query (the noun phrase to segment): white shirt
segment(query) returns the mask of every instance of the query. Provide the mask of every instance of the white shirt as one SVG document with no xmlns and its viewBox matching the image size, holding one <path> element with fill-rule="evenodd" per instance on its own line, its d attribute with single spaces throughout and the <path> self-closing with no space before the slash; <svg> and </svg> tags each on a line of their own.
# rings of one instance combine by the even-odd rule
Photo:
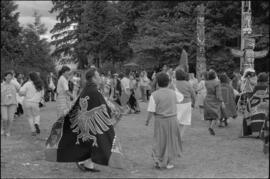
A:
<svg viewBox="0 0 270 179">
<path fill-rule="evenodd" d="M 121 81 L 122 86 L 124 90 L 130 89 L 130 80 L 128 78 L 124 77 Z"/>
<path fill-rule="evenodd" d="M 32 81 L 30 81 L 26 82 L 22 87 L 21 86 L 20 93 L 25 94 L 24 101 L 27 102 L 32 102 L 39 103 L 41 100 L 44 94 L 44 91 L 43 90 L 39 91 L 37 91 Z"/>
<path fill-rule="evenodd" d="M 13 78 L 11 81 L 12 84 L 15 85 L 16 89 L 19 89 L 21 86 L 18 82 L 16 78 Z"/>
<path fill-rule="evenodd" d="M 20 89 L 21 87 L 20 83 L 19 83 L 15 77 L 11 80 L 11 83 L 17 88 L 15 89 Z M 23 98 L 24 97 L 19 96 L 18 92 L 16 92 L 16 98 L 18 103 L 22 104 Z"/>
<path fill-rule="evenodd" d="M 154 112 L 152 113 L 156 112 L 156 105 L 153 95 L 150 96 L 148 107 L 147 110 L 149 112 Z M 177 104 L 179 104 L 183 101 L 184 97 L 182 93 L 180 93 L 176 88 L 175 92 L 176 94 Z"/>
<path fill-rule="evenodd" d="M 65 94 L 65 92 L 69 90 L 68 84 L 68 80 L 62 75 L 59 79 L 57 85 L 57 93 L 60 94 Z"/>
<path fill-rule="evenodd" d="M 148 86 L 150 82 L 150 81 L 147 76 L 143 76 L 145 77 L 141 77 L 140 80 L 140 86 Z"/>
</svg>

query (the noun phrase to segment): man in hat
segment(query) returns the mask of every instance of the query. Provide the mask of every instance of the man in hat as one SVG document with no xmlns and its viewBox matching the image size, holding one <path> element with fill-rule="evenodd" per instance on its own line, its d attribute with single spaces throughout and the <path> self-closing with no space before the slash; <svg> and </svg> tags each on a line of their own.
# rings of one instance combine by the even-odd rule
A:
<svg viewBox="0 0 270 179">
<path fill-rule="evenodd" d="M 252 93 L 254 88 L 257 83 L 257 77 L 254 69 L 250 68 L 247 68 L 244 72 L 244 73 L 241 79 L 241 92 L 244 93 Z"/>
</svg>

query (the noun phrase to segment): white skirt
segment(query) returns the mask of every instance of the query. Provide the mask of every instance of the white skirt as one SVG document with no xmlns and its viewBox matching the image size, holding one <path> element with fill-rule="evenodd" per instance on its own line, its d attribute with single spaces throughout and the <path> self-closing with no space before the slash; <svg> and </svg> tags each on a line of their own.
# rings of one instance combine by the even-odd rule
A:
<svg viewBox="0 0 270 179">
<path fill-rule="evenodd" d="M 191 102 L 187 102 L 189 103 L 177 104 L 177 119 L 179 123 L 179 124 L 186 125 L 191 125 L 191 119 L 192 111 Z"/>
</svg>

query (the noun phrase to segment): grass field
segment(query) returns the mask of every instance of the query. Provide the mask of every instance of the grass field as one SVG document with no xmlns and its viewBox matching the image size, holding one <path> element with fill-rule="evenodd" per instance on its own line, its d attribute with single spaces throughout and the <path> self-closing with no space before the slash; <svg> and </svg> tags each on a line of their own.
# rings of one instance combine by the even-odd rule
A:
<svg viewBox="0 0 270 179">
<path fill-rule="evenodd" d="M 264 155 L 262 151 L 262 141 L 258 139 L 248 138 L 238 138 L 241 127 L 241 119 L 231 120 L 227 128 L 215 128 L 216 136 L 212 136 L 209 134 L 206 122 L 199 119 L 196 112 L 193 113 L 192 125 L 186 130 L 183 140 L 183 157 L 179 159 L 175 168 L 170 170 L 158 170 L 154 169 L 151 154 L 151 144 L 153 136 L 153 119 L 149 127 L 145 126 L 146 114 L 146 103 L 141 103 L 142 112 L 139 114 L 132 114 L 124 117 L 120 122 L 116 130 L 117 134 L 120 138 L 123 151 L 129 163 L 132 167 L 126 170 L 113 169 L 105 166 L 96 166 L 102 171 L 99 173 L 84 173 L 79 170 L 74 163 L 54 163 L 45 161 L 44 157 L 45 141 L 49 134 L 53 122 L 56 121 L 56 104 L 50 102 L 41 110 L 41 135 L 37 137 L 31 137 L 30 130 L 27 120 L 23 117 L 16 119 L 12 129 L 11 138 L 1 137 L 1 178 L 80 178 L 145 178 L 149 177 L 154 178 L 250 178 L 269 178 L 269 161 L 268 156 Z"/>
</svg>

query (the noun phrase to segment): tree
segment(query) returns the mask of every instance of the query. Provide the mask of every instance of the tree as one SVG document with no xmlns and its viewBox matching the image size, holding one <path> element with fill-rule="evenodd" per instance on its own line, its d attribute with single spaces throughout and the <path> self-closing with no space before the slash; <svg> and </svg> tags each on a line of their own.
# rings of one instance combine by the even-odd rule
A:
<svg viewBox="0 0 270 179">
<path fill-rule="evenodd" d="M 19 25 L 18 16 L 19 18 L 19 13 L 17 13 L 13 12 L 17 9 L 17 5 L 13 3 L 15 2 L 13 1 L 1 1 L 1 71 L 3 71 L 9 68 L 16 68 L 16 65 L 18 60 L 22 53 L 20 41 L 21 41 L 21 28 Z"/>
<path fill-rule="evenodd" d="M 190 47 L 194 46 L 194 38 L 196 26 L 194 15 L 194 10 L 196 6 L 196 2 L 174 2 L 176 1 L 168 2 L 155 1 L 142 4 L 144 11 L 141 11 L 141 17 L 137 18 L 136 23 L 138 29 L 138 33 L 131 43 L 131 45 L 135 53 L 141 54 L 142 57 L 147 57 L 151 59 L 160 65 L 163 64 L 170 64 L 175 66 L 178 65 L 182 50 L 185 47 Z M 193 51 L 197 48 L 189 48 L 188 53 Z M 196 59 L 193 57 L 194 61 Z"/>
<path fill-rule="evenodd" d="M 41 39 L 41 35 L 45 34 L 47 30 L 45 26 L 46 25 L 41 22 L 41 16 L 36 12 L 34 12 L 34 22 L 30 24 L 27 24 L 27 27 L 23 29 L 23 37 L 22 42 L 24 49 L 23 48 L 24 52 L 22 59 L 24 59 L 18 64 L 20 67 L 22 72 L 37 71 L 41 73 L 41 77 L 42 77 L 44 81 L 46 76 L 49 72 L 54 72 L 55 70 L 55 66 L 53 62 L 52 58 L 50 54 L 50 46 L 49 42 L 46 41 L 46 39 Z"/>
<path fill-rule="evenodd" d="M 51 55 L 64 63 L 67 62 L 75 62 L 73 63 L 79 62 L 79 66 L 82 70 L 87 64 L 87 58 L 84 53 L 79 52 L 79 44 L 81 43 L 81 39 L 79 38 L 80 32 L 79 32 L 81 24 L 81 19 L 84 9 L 83 5 L 87 2 L 83 1 L 62 1 L 52 0 L 53 8 L 49 11 L 52 13 L 56 12 L 58 14 L 56 18 L 59 22 L 55 24 L 53 28 L 50 32 L 53 33 L 52 39 L 52 43 L 55 47 L 55 51 Z"/>
</svg>

